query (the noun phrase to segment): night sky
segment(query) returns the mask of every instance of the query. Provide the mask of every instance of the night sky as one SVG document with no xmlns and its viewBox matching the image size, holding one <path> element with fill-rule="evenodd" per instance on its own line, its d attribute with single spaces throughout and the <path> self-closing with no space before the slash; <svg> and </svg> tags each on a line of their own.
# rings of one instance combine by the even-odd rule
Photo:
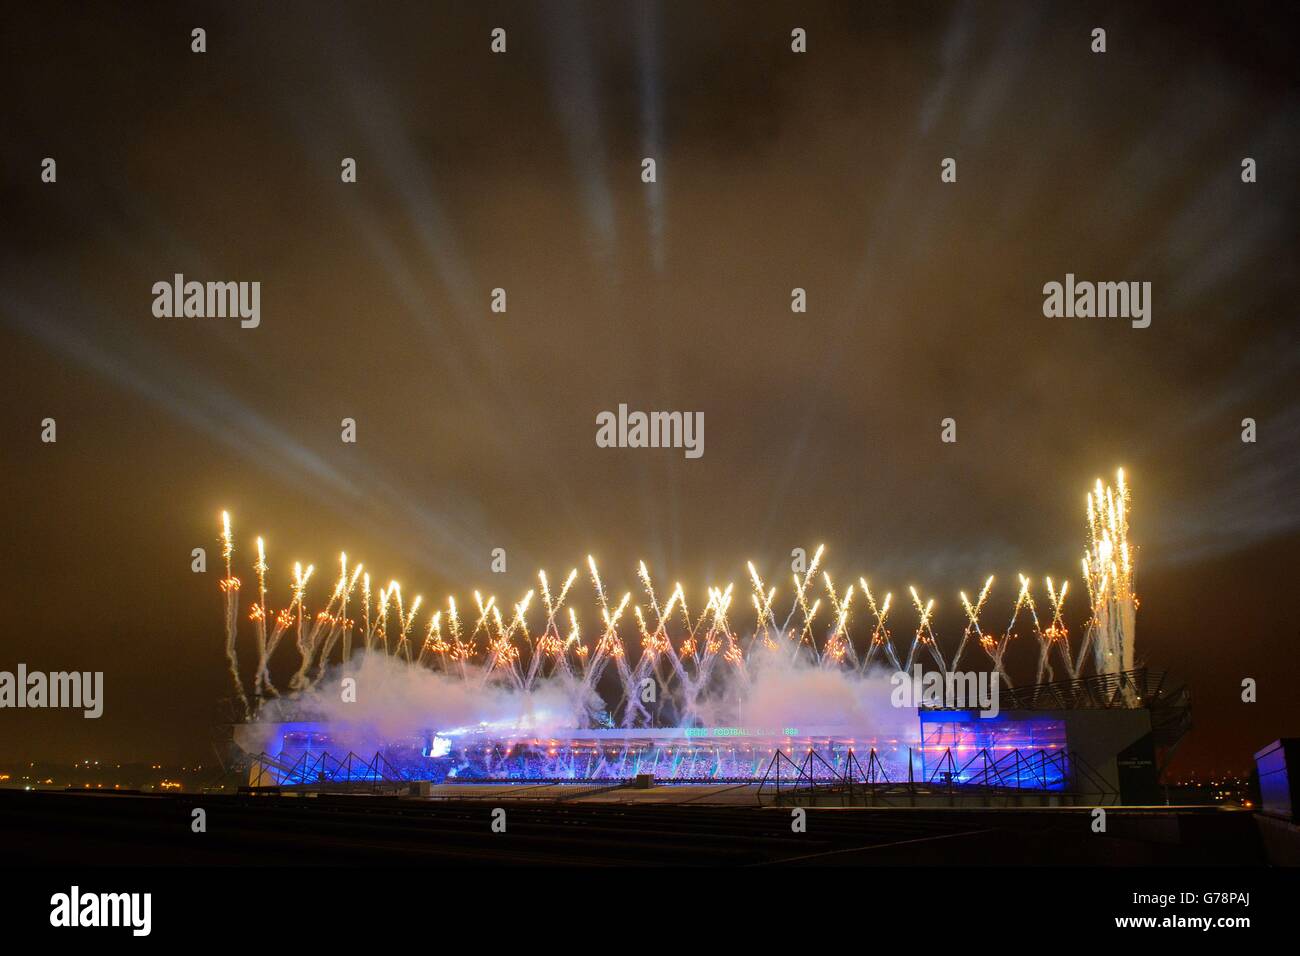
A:
<svg viewBox="0 0 1300 956">
<path fill-rule="evenodd" d="M 941 640 L 952 650 L 962 625 L 956 594 L 996 573 L 991 618 L 1009 614 L 1016 571 L 1072 579 L 1067 622 L 1081 628 L 1085 491 L 1124 465 L 1134 492 L 1139 658 L 1190 683 L 1196 725 L 1178 757 L 1185 770 L 1244 769 L 1263 743 L 1296 732 L 1300 507 L 1300 334 L 1295 156 L 1300 143 L 1296 56 L 1277 4 L 1132 9 L 1132 4 L 682 3 L 36 5 L 8 12 L 0 48 L 0 368 L 3 372 L 2 669 L 104 670 L 106 715 L 0 710 L 0 759 L 205 759 L 227 684 L 222 649 L 218 512 L 234 514 L 237 573 L 247 581 L 253 536 L 265 535 L 279 607 L 292 561 L 314 562 L 328 583 L 340 550 L 434 602 L 479 588 L 516 601 L 543 566 L 555 579 L 594 553 L 616 592 L 634 588 L 638 558 L 702 606 L 705 583 L 743 582 L 745 559 L 785 583 L 791 548 L 825 543 L 833 575 L 937 596 Z M 619 407 L 704 412 L 705 453 L 596 447 L 595 415 Z M 1043 285 L 1069 273 L 1093 281 L 1150 281 L 1153 321 L 1043 317 Z M 188 279 L 261 282 L 261 320 L 154 317 L 152 285 L 179 272 Z M 593 628 L 596 606 L 583 579 L 574 605 Z M 1242 678 L 1258 679 L 1260 702 L 1240 703 Z M 208 573 L 190 572 L 191 548 L 208 548 Z M 508 53 L 489 52 L 492 28 L 507 29 Z M 808 53 L 790 52 L 792 28 L 807 29 Z M 495 547 L 508 553 L 508 574 L 489 573 Z M 190 52 L 192 28 L 207 29 L 207 53 Z M 340 182 L 342 158 L 357 159 L 357 183 Z M 791 313 L 792 288 L 807 289 L 808 312 Z M 656 158 L 657 183 L 641 182 L 641 158 Z M 340 442 L 342 418 L 357 420 L 357 443 Z M 43 418 L 57 419 L 57 444 L 40 441 Z M 940 182 L 943 158 L 957 159 L 957 183 Z M 57 183 L 41 182 L 42 158 L 57 159 Z M 957 443 L 939 441 L 943 418 L 957 420 Z M 1107 29 L 1107 53 L 1089 50 L 1095 26 Z M 1257 161 L 1258 183 L 1241 182 L 1242 158 Z M 496 287 L 509 295 L 505 315 L 488 308 Z M 1257 420 L 1258 441 L 1241 442 L 1244 417 Z"/>
</svg>

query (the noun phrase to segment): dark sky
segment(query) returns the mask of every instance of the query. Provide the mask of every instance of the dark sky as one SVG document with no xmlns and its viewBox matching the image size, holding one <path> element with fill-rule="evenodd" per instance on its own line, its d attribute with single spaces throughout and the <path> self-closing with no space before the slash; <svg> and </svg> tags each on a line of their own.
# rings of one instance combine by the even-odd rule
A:
<svg viewBox="0 0 1300 956">
<path fill-rule="evenodd" d="M 1009 612 L 1015 572 L 1072 578 L 1071 626 L 1082 624 L 1083 495 L 1094 479 L 1125 465 L 1134 491 L 1140 658 L 1191 683 L 1197 725 L 1179 758 L 1186 769 L 1244 769 L 1254 748 L 1297 727 L 1300 408 L 1295 154 L 1300 143 L 1294 35 L 1275 4 L 1131 9 L 1132 4 L 681 4 L 555 4 L 34 5 L 8 13 L 0 50 L 0 370 L 4 377 L 1 548 L 6 619 L 0 668 L 104 670 L 107 712 L 96 722 L 65 712 L 0 712 L 0 758 L 204 758 L 224 681 L 218 572 L 190 573 L 190 548 L 215 548 L 219 510 L 234 512 L 240 562 L 263 533 L 279 587 L 294 559 L 330 567 L 340 549 L 434 601 L 479 587 L 516 600 L 542 565 L 556 578 L 594 552 L 617 592 L 634 587 L 637 558 L 702 602 L 705 582 L 741 581 L 747 557 L 781 583 L 791 547 L 826 543 L 832 573 L 935 594 L 947 642 L 960 631 L 956 594 L 997 573 L 993 616 Z M 595 415 L 618 406 L 705 412 L 705 455 L 595 447 Z M 150 287 L 178 272 L 191 279 L 261 281 L 261 327 L 242 330 L 235 319 L 155 318 Z M 1066 276 L 1153 283 L 1152 326 L 1138 331 L 1122 319 L 1044 318 L 1041 288 Z M 491 548 L 507 548 L 509 574 L 488 574 Z M 1259 680 L 1260 703 L 1239 702 L 1242 677 Z M 508 54 L 489 53 L 489 30 L 507 28 Z M 508 314 L 488 311 L 493 287 L 508 289 Z M 1108 53 L 1089 52 L 1092 27 L 1108 29 Z M 809 313 L 790 313 L 793 287 L 808 289 Z M 357 158 L 359 182 L 340 183 L 342 157 Z M 808 54 L 789 52 L 794 26 L 808 30 Z M 940 183 L 942 158 L 958 159 L 958 183 Z M 342 417 L 357 419 L 357 444 L 339 442 Z M 657 158 L 657 185 L 640 182 L 643 156 Z M 207 28 L 208 52 L 190 53 L 192 27 Z M 941 444 L 939 421 L 956 418 L 958 443 Z M 57 418 L 58 444 L 39 442 L 44 417 Z M 40 183 L 43 157 L 57 158 L 58 183 Z M 596 612 L 584 581 L 578 606 L 592 627 Z M 1245 416 L 1258 420 L 1258 443 L 1239 440 Z M 1258 161 L 1258 183 L 1240 182 L 1245 156 Z"/>
</svg>

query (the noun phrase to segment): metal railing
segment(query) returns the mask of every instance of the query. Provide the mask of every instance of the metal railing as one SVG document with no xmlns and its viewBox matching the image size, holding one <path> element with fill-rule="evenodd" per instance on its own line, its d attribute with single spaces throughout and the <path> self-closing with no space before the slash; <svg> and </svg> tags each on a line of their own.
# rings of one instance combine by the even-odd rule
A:
<svg viewBox="0 0 1300 956">
<path fill-rule="evenodd" d="M 776 751 L 757 790 L 757 802 L 781 805 L 786 801 L 822 797 L 839 798 L 847 805 L 866 799 L 886 804 L 901 799 L 910 801 L 918 796 L 1013 795 L 1036 794 L 1068 798 L 1086 794 L 1092 803 L 1114 802 L 1119 794 L 1075 752 L 1064 750 L 1014 750 L 998 755 L 985 748 L 968 755 L 946 748 L 932 768 L 922 763 L 918 777 L 914 752 L 909 747 L 907 779 L 892 779 L 873 747 L 863 764 L 851 751 L 841 769 L 832 766 L 817 751 L 809 750 L 801 762 L 783 751 Z"/>
</svg>

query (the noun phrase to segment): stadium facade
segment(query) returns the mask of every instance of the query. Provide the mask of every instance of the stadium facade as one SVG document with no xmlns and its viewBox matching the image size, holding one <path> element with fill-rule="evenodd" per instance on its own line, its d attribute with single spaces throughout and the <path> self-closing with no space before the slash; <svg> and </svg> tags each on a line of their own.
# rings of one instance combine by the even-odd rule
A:
<svg viewBox="0 0 1300 956">
<path fill-rule="evenodd" d="M 1190 723 L 1187 689 L 1170 683 L 1163 673 L 1139 670 L 1005 690 L 1002 710 L 992 718 L 967 710 L 922 707 L 916 711 L 915 732 L 884 736 L 849 727 L 761 727 L 715 726 L 581 729 L 548 734 L 484 725 L 427 731 L 377 740 L 372 732 L 316 720 L 235 724 L 232 740 L 247 761 L 250 787 L 345 789 L 408 784 L 585 782 L 615 786 L 634 780 L 666 784 L 754 784 L 773 790 L 844 790 L 946 794 L 978 803 L 982 797 L 1037 797 L 1047 802 L 1147 804 L 1157 802 L 1159 769 Z"/>
</svg>

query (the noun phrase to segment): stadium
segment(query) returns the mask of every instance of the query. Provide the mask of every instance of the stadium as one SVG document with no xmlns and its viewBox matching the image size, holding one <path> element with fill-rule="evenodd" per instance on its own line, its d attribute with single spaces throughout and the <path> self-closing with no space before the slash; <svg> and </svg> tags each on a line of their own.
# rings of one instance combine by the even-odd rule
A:
<svg viewBox="0 0 1300 956">
<path fill-rule="evenodd" d="M 582 730 L 548 737 L 478 728 L 437 731 L 358 748 L 354 730 L 316 721 L 234 725 L 233 740 L 248 761 L 250 787 L 289 787 L 320 790 L 393 789 L 408 784 L 535 784 L 744 785 L 758 798 L 849 797 L 865 802 L 961 802 L 974 805 L 1149 804 L 1159 801 L 1158 774 L 1191 720 L 1187 688 L 1169 683 L 1167 675 L 1142 669 L 1126 673 L 1039 685 L 1003 694 L 1008 709 L 989 719 L 969 710 L 920 708 L 915 713 L 916 735 L 886 737 L 845 733 L 842 728 L 655 727 Z"/>
<path fill-rule="evenodd" d="M 1137 603 L 1128 535 L 1129 493 L 1121 470 L 1116 488 L 1098 486 L 1088 496 L 1089 543 L 1081 565 L 1090 602 L 1081 640 L 1072 641 L 1063 611 L 1069 583 L 1045 579 L 1049 605 L 1040 619 L 1030 580 L 1023 575 L 1008 626 L 998 632 L 981 623 L 994 581 L 990 576 L 974 601 L 960 593 L 967 625 L 952 647 L 935 635 L 934 604 L 909 587 L 917 622 L 910 639 L 896 640 L 888 626 L 893 594 L 878 602 L 865 577 L 839 594 L 829 574 L 822 573 L 829 619 L 818 618 L 823 599 L 813 594 L 823 551 L 793 577 L 794 599 L 781 624 L 772 606 L 775 594 L 750 563 L 754 626 L 732 625 L 733 585 L 710 588 L 703 612 L 693 616 L 680 583 L 661 605 L 644 562 L 639 569 L 648 608 L 610 599 L 594 561 L 587 559 L 603 625 L 597 641 L 586 644 L 571 606 L 567 635 L 558 626 L 578 571 L 554 595 L 544 572 L 538 574 L 545 623 L 529 624 L 530 590 L 507 623 L 493 599 L 475 592 L 476 622 L 467 629 L 453 600 L 429 618 L 423 642 L 411 638 L 421 598 L 406 608 L 396 581 L 372 599 L 369 577 L 341 557 L 339 579 L 326 606 L 312 617 L 305 608 L 312 568 L 295 567 L 290 605 L 278 614 L 266 608 L 265 551 L 258 538 L 258 600 L 249 610 L 259 657 L 250 692 L 245 692 L 236 651 L 239 580 L 226 574 L 227 651 L 238 694 L 228 742 L 252 789 L 440 789 L 493 784 L 630 787 L 724 785 L 778 799 L 1036 804 L 1144 804 L 1157 801 L 1159 772 L 1191 723 L 1188 690 L 1165 673 L 1134 665 L 1133 641 Z M 282 695 L 271 680 L 271 655 L 292 633 L 300 664 Z M 1005 654 L 1013 642 L 1038 650 L 1034 681 L 1013 682 Z M 851 615 L 856 594 L 870 610 L 870 631 L 854 635 Z M 348 616 L 348 598 L 361 580 L 361 625 Z M 621 627 L 639 637 L 640 654 L 633 662 Z M 909 696 L 913 678 L 938 690 Z M 233 551 L 227 517 L 223 530 L 227 564 Z"/>
</svg>

